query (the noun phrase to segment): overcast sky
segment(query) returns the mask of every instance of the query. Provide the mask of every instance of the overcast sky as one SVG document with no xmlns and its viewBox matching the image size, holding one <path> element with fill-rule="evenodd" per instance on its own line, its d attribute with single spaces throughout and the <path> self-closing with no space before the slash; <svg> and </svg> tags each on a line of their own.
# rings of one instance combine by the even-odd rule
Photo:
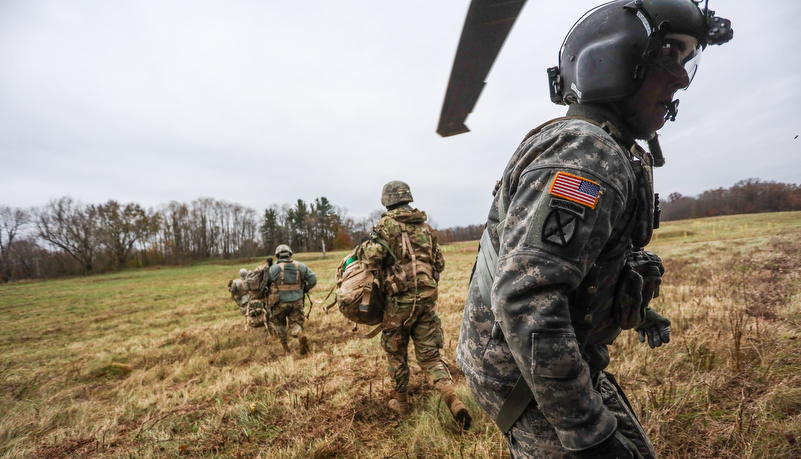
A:
<svg viewBox="0 0 801 459">
<path fill-rule="evenodd" d="M 357 219 L 380 207 L 380 190 L 388 180 L 409 182 L 418 208 L 426 210 L 439 227 L 484 223 L 491 199 L 491 191 L 514 149 L 528 130 L 566 111 L 549 100 L 545 69 L 557 64 L 557 50 L 573 22 L 599 1 L 528 1 L 489 76 L 483 93 L 467 124 L 473 132 L 442 139 L 435 132 L 457 44 L 469 4 L 469 0 L 379 1 L 241 1 L 78 1 L 1 0 L 0 5 L 0 204 L 27 208 L 66 195 L 90 204 L 113 199 L 155 207 L 162 203 L 208 197 L 239 203 L 262 213 L 267 206 L 324 196 Z M 661 131 L 667 165 L 656 172 L 656 190 L 665 196 L 675 191 L 690 196 L 750 177 L 801 184 L 801 120 L 801 27 L 801 0 L 710 0 L 710 8 L 732 21 L 736 37 L 729 44 L 707 48 L 692 87 L 682 93 L 679 118 Z"/>
</svg>

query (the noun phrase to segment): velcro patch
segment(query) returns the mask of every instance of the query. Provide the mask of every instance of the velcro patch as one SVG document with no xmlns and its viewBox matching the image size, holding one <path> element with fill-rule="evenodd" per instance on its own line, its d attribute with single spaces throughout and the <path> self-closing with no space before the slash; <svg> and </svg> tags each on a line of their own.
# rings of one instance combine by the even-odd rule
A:
<svg viewBox="0 0 801 459">
<path fill-rule="evenodd" d="M 558 172 L 549 190 L 550 194 L 594 209 L 600 196 L 601 187 L 598 183 L 575 175 L 564 172 Z"/>
<path fill-rule="evenodd" d="M 585 210 L 582 206 L 572 202 L 561 199 L 554 198 L 550 200 L 549 207 L 561 209 L 574 214 L 579 217 L 583 219 L 585 214 Z"/>
<path fill-rule="evenodd" d="M 559 209 L 553 209 L 546 218 L 542 230 L 541 241 L 563 247 L 571 241 L 577 232 L 578 224 L 577 216 L 572 213 L 565 212 Z"/>
</svg>

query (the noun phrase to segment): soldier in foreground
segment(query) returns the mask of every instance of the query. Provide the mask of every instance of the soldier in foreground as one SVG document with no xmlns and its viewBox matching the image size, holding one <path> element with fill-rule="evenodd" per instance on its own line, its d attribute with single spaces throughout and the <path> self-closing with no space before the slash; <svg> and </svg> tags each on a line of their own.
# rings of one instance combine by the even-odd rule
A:
<svg viewBox="0 0 801 459">
<path fill-rule="evenodd" d="M 413 200 L 408 184 L 400 181 L 391 181 L 383 187 L 381 202 L 387 209 L 375 227 L 369 241 L 364 244 L 364 255 L 386 275 L 383 284 L 387 297 L 382 327 L 381 345 L 387 354 L 389 374 L 394 383 L 394 396 L 389 403 L 390 408 L 403 416 L 411 413 L 408 398 L 409 368 L 407 358 L 409 339 L 413 340 L 417 361 L 421 368 L 427 372 L 433 385 L 439 389 L 443 400 L 458 424 L 465 429 L 469 429 L 471 418 L 466 408 L 456 395 L 447 365 L 439 355 L 443 345 L 443 332 L 435 308 L 437 298 L 439 274 L 445 267 L 445 261 L 438 245 L 436 233 L 426 222 L 426 213 L 408 206 Z"/>
<path fill-rule="evenodd" d="M 303 326 L 305 318 L 303 310 L 304 306 L 304 295 L 317 284 L 316 274 L 303 263 L 291 259 L 292 252 L 289 246 L 281 243 L 276 249 L 275 254 L 277 260 L 269 269 L 266 284 L 268 303 L 270 307 L 270 322 L 279 338 L 283 349 L 286 353 L 290 352 L 287 340 L 287 326 L 292 337 L 299 338 L 299 354 L 304 355 L 309 352 L 308 340 L 304 332 Z"/>
<path fill-rule="evenodd" d="M 476 399 L 505 433 L 512 458 L 655 458 L 656 453 L 614 376 L 604 371 L 609 363 L 608 347 L 623 329 L 636 328 L 652 348 L 669 341 L 669 321 L 647 306 L 657 293 L 663 268 L 658 257 L 644 250 L 658 222 L 658 207 L 653 195 L 652 167 L 664 163 L 655 132 L 676 115 L 675 92 L 690 85 L 700 53 L 707 45 L 725 43 L 732 37 L 730 22 L 702 9 L 690 0 L 618 0 L 594 9 L 574 26 L 561 48 L 558 68 L 549 69 L 552 101 L 569 105 L 566 117 L 547 122 L 528 134 L 510 160 L 496 188 L 467 297 L 456 358 Z M 648 140 L 650 153 L 640 147 L 635 139 Z"/>
</svg>

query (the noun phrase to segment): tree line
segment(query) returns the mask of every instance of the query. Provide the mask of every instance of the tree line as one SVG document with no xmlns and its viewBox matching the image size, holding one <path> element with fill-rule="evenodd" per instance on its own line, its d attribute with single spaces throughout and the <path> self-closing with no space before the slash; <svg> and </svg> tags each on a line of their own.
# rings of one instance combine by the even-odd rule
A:
<svg viewBox="0 0 801 459">
<path fill-rule="evenodd" d="M 684 196 L 678 193 L 673 193 L 661 204 L 663 221 L 728 215 L 801 210 L 801 185 L 779 183 L 771 181 L 765 182 L 755 178 L 738 181 L 731 188 L 720 188 L 706 191 L 695 197 Z"/>
<path fill-rule="evenodd" d="M 136 203 L 120 203 L 114 200 L 101 204 L 84 204 L 67 196 L 52 200 L 43 206 L 26 209 L 0 205 L 0 282 L 30 278 L 46 278 L 93 273 L 125 268 L 187 263 L 211 257 L 228 258 L 245 258 L 272 254 L 278 244 L 288 243 L 296 252 L 349 249 L 364 238 L 381 215 L 379 210 L 374 212 L 359 221 L 349 217 L 346 210 L 333 205 L 323 196 L 308 204 L 299 199 L 294 205 L 272 206 L 261 216 L 253 209 L 234 203 L 201 197 L 189 203 L 173 201 L 155 208 L 145 208 Z"/>
</svg>

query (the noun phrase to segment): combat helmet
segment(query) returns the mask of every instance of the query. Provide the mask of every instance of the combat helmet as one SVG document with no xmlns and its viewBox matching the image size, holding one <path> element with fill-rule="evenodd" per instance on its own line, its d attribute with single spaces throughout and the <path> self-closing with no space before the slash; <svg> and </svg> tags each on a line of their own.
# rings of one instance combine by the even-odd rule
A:
<svg viewBox="0 0 801 459">
<path fill-rule="evenodd" d="M 640 88 L 650 68 L 666 53 L 673 53 L 676 66 L 683 66 L 691 82 L 703 50 L 708 44 L 724 44 L 733 38 L 730 20 L 718 17 L 706 6 L 701 10 L 701 0 L 616 0 L 599 6 L 586 13 L 573 27 L 566 37 L 559 52 L 559 65 L 548 69 L 551 100 L 556 104 L 567 105 L 574 103 L 598 103 L 622 100 L 634 95 Z M 670 110 L 668 115 L 675 119 L 676 101 Z"/>
<path fill-rule="evenodd" d="M 386 207 L 396 206 L 395 205 L 413 202 L 413 198 L 408 184 L 402 181 L 392 181 L 383 186 L 381 200 L 381 204 Z"/>
<path fill-rule="evenodd" d="M 275 252 L 275 256 L 279 258 L 286 258 L 291 257 L 292 253 L 293 253 L 291 249 L 288 245 L 284 244 L 282 244 L 277 247 L 276 248 Z"/>
</svg>

